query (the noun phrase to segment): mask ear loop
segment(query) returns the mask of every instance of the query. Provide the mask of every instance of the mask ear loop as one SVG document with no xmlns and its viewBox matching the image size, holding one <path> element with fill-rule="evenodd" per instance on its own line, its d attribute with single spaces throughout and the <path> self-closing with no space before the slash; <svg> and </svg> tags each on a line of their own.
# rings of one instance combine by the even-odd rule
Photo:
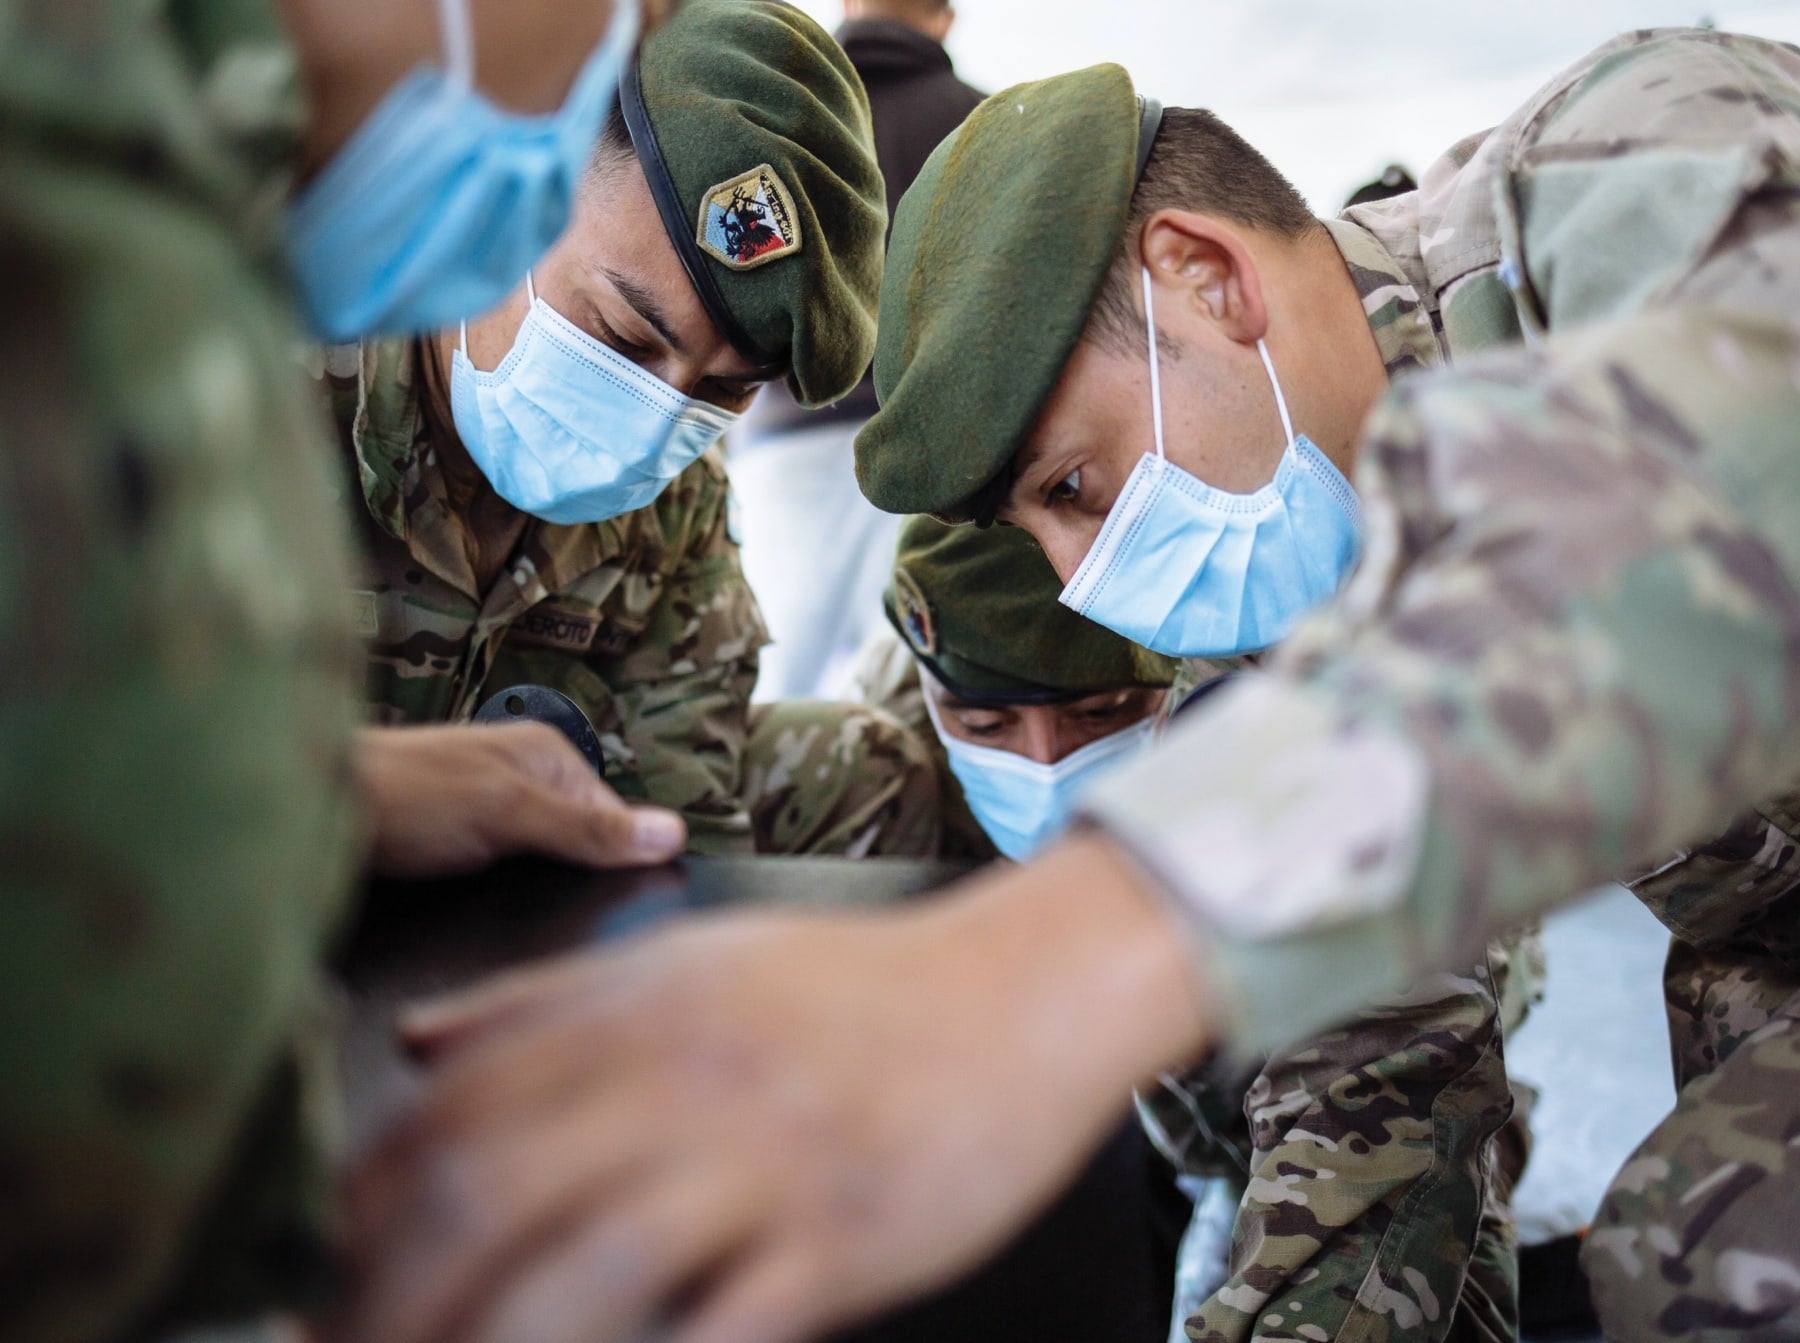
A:
<svg viewBox="0 0 1800 1343">
<path fill-rule="evenodd" d="M 1157 455 L 1160 460 L 1165 460 L 1163 408 L 1160 386 L 1160 352 L 1154 314 L 1152 274 L 1146 265 L 1142 270 L 1143 288 L 1148 344 L 1148 357 L 1151 385 L 1154 436 Z"/>
<path fill-rule="evenodd" d="M 1270 355 L 1264 340 L 1258 339 L 1258 349 L 1271 382 L 1285 438 L 1283 446 L 1284 450 L 1296 440 L 1287 404 Z"/>
<path fill-rule="evenodd" d="M 438 4 L 445 73 L 450 89 L 457 94 L 467 93 L 473 86 L 474 65 L 473 34 L 468 0 L 440 0 Z"/>
<path fill-rule="evenodd" d="M 535 307 L 537 300 L 534 285 L 532 272 L 528 270 L 526 278 L 526 285 L 531 306 Z M 460 324 L 460 348 L 465 357 L 467 357 L 467 324 L 465 318 Z"/>
</svg>

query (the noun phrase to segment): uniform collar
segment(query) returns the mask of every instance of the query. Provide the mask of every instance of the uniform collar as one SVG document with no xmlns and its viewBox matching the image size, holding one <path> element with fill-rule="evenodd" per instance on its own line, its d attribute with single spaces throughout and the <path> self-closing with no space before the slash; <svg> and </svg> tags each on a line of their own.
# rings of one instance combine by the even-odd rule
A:
<svg viewBox="0 0 1800 1343">
<path fill-rule="evenodd" d="M 1323 221 L 1341 255 L 1358 292 L 1390 382 L 1419 370 L 1444 364 L 1445 354 L 1435 331 L 1431 313 L 1421 301 L 1418 284 L 1380 235 L 1364 223 L 1346 218 Z M 1397 205 L 1385 213 L 1397 217 L 1405 208 Z"/>
<path fill-rule="evenodd" d="M 371 513 L 391 535 L 404 540 L 408 530 L 408 499 L 420 490 L 422 460 L 426 451 L 420 395 L 415 384 L 418 363 L 413 341 L 403 339 L 369 340 L 354 348 L 357 360 L 357 402 L 351 433 L 364 495 Z"/>
<path fill-rule="evenodd" d="M 358 361 L 357 400 L 351 432 L 362 490 L 369 512 L 383 529 L 402 542 L 423 566 L 460 591 L 482 600 L 469 559 L 469 524 L 450 504 L 447 483 L 423 412 L 419 346 L 414 339 L 370 340 L 355 348 Z M 560 526 L 530 519 L 507 571 L 530 602 L 623 553 L 632 515 L 602 523 Z M 498 603 L 508 586 L 502 581 L 485 598 Z"/>
</svg>

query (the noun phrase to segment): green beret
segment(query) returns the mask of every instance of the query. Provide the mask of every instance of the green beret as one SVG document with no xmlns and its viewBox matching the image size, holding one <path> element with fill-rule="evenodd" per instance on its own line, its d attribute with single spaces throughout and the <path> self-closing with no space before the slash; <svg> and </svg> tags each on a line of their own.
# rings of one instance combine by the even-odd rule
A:
<svg viewBox="0 0 1800 1343">
<path fill-rule="evenodd" d="M 902 526 L 892 579 L 883 599 L 888 618 L 914 653 L 941 683 L 963 698 L 1013 703 L 1056 702 L 1114 689 L 1169 686 L 1181 664 L 1144 649 L 1058 603 L 1062 582 L 1031 535 L 1014 527 L 948 526 L 930 517 L 909 517 Z"/>
<path fill-rule="evenodd" d="M 783 370 L 798 401 L 810 407 L 835 401 L 858 384 L 872 355 L 886 220 L 884 186 L 874 152 L 868 100 L 859 78 L 836 41 L 804 13 L 778 0 L 690 0 L 648 37 L 621 84 L 620 109 L 670 239 L 709 314 L 732 345 L 760 366 Z"/>
<path fill-rule="evenodd" d="M 898 207 L 881 301 L 874 377 L 881 408 L 856 439 L 856 470 L 861 489 L 877 507 L 895 513 L 929 513 L 956 522 L 977 518 L 985 489 L 1006 471 L 1075 349 L 1119 247 L 1140 169 L 1141 128 L 1155 129 L 1122 67 L 1104 65 L 1001 92 L 977 108 L 957 134 L 938 147 Z"/>
</svg>

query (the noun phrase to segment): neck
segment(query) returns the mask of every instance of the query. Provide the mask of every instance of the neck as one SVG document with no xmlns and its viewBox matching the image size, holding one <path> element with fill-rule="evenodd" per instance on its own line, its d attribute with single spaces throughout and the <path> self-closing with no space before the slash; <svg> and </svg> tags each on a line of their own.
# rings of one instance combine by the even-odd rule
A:
<svg viewBox="0 0 1800 1343">
<path fill-rule="evenodd" d="M 929 13 L 909 7 L 886 8 L 878 4 L 865 3 L 846 13 L 848 18 L 878 20 L 900 24 L 941 44 L 947 36 L 949 25 L 943 12 Z"/>
<path fill-rule="evenodd" d="M 443 331 L 419 338 L 415 346 L 420 390 L 420 408 L 428 437 L 457 508 L 464 509 L 484 494 L 492 492 L 487 480 L 473 461 L 456 431 L 449 387 L 452 354 L 458 345 L 459 336 L 456 332 Z"/>
<path fill-rule="evenodd" d="M 1323 229 L 1298 244 L 1298 264 L 1291 268 L 1285 294 L 1277 293 L 1278 311 L 1306 314 L 1303 345 L 1288 354 L 1282 376 L 1299 431 L 1305 432 L 1348 478 L 1353 473 L 1363 424 L 1388 387 L 1387 373 L 1355 283 L 1330 235 Z"/>
</svg>

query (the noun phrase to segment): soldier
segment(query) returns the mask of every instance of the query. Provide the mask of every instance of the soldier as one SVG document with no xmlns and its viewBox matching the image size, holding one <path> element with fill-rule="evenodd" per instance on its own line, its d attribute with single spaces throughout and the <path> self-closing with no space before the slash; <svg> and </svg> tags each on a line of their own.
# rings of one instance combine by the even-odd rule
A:
<svg viewBox="0 0 1800 1343">
<path fill-rule="evenodd" d="M 748 706 L 765 630 L 740 565 L 719 438 L 767 381 L 784 378 L 803 402 L 827 403 L 855 387 L 869 358 L 886 215 L 862 87 L 837 44 L 801 12 L 772 0 L 722 0 L 690 7 L 648 39 L 626 77 L 568 233 L 494 313 L 419 339 L 386 340 L 334 351 L 327 366 L 335 420 L 363 497 L 353 506 L 372 555 L 371 574 L 352 601 L 370 648 L 367 693 L 378 722 L 465 721 L 488 696 L 525 682 L 566 692 L 596 725 L 615 789 L 681 811 L 699 851 L 919 853 L 935 846 L 935 795 L 920 744 L 878 712 L 847 705 Z"/>
<path fill-rule="evenodd" d="M 1192 1322 L 1198 1338 L 1240 1338 L 1252 1321 L 1236 1303 L 1251 1289 L 1284 1298 L 1288 1317 L 1336 1337 L 1372 1330 L 1393 1339 L 1510 1339 L 1517 1336 L 1517 1263 L 1503 1198 L 1490 1186 L 1491 1141 L 1510 1108 L 1497 991 L 1506 990 L 1511 949 L 1497 944 L 1473 970 L 1430 977 L 1406 997 L 1270 1058 L 1221 1061 L 1144 1087 L 1139 1104 L 1155 1144 L 1184 1175 L 1225 1177 L 1241 1201 L 1233 1239 L 1245 1252 Z M 904 522 L 884 609 L 904 643 L 909 675 L 889 676 L 883 704 L 937 742 L 947 836 L 982 830 L 1009 859 L 1025 860 L 1064 830 L 1086 785 L 1149 744 L 1184 689 L 1220 670 L 1152 654 L 1057 604 L 1061 584 L 1031 537 L 1015 528 L 952 527 L 922 516 Z M 1386 1278 L 1412 1269 L 1446 1310 L 1401 1320 L 1357 1294 L 1381 1255 Z M 1314 1133 L 1356 1130 L 1365 1142 L 1321 1154 Z"/>
<path fill-rule="evenodd" d="M 0 391 L 0 1094 L 0 1336 L 23 1343 L 144 1337 L 200 1319 L 236 1319 L 315 1299 L 328 1280 L 317 961 L 345 903 L 364 837 L 373 864 L 391 870 L 442 872 L 521 846 L 594 861 L 659 860 L 681 847 L 679 817 L 624 808 L 548 730 L 369 730 L 354 738 L 356 655 L 342 607 L 348 553 L 331 513 L 322 420 L 291 355 L 302 334 L 289 305 L 281 246 L 284 204 L 298 171 L 341 177 L 347 140 L 378 149 L 408 130 L 375 112 L 420 64 L 441 61 L 435 26 L 413 23 L 413 6 L 289 0 L 292 44 L 261 0 L 199 6 L 68 0 L 54 5 L 0 5 L 0 286 L 8 299 Z M 528 177 L 542 188 L 518 252 L 555 237 L 559 177 L 534 149 L 521 164 L 504 106 L 538 124 L 561 105 L 578 175 L 599 124 L 567 90 L 600 98 L 630 41 L 636 5 L 509 0 L 483 9 L 481 87 L 440 103 L 432 130 L 459 150 L 412 166 L 439 194 L 383 201 L 387 221 L 424 214 L 439 252 L 408 272 L 441 303 L 440 285 L 481 306 L 493 277 L 471 261 L 469 220 L 436 212 L 447 192 L 468 199 Z M 418 261 L 419 232 L 397 227 L 360 236 L 364 267 Z M 370 321 L 408 322 L 420 291 L 344 290 Z M 640 821 L 664 833 L 636 843 Z"/>
<path fill-rule="evenodd" d="M 494 1093 L 517 1072 L 548 1067 L 597 1156 L 583 1197 L 507 1199 L 437 1269 L 468 1281 L 532 1231 L 537 1266 L 584 1246 L 649 1244 L 589 1338 L 619 1337 L 652 1316 L 683 1343 L 796 1338 L 950 1275 L 1022 1223 L 1104 1130 L 1118 1090 L 1213 1048 L 1280 1049 L 1429 972 L 1469 961 L 1492 934 L 1623 873 L 1675 934 L 1669 984 L 1680 1102 L 1615 1180 L 1583 1256 L 1606 1332 L 1620 1338 L 1771 1336 L 1800 1320 L 1795 1132 L 1800 1053 L 1800 906 L 1794 867 L 1800 732 L 1800 52 L 1732 34 L 1678 30 L 1630 33 L 1582 59 L 1491 132 L 1465 140 L 1426 173 L 1419 192 L 1318 222 L 1266 160 L 1204 112 L 1156 114 L 1110 66 L 997 94 L 935 157 L 897 213 L 875 373 L 884 406 L 858 443 L 864 491 L 888 509 L 1014 521 L 1040 540 L 1078 608 L 1159 651 L 1222 653 L 1286 637 L 1258 677 L 1229 687 L 1086 797 L 1083 832 L 932 905 L 855 919 L 750 917 L 671 932 L 614 958 L 578 960 L 419 1016 L 415 1029 L 444 1054 L 437 1091 L 359 1189 L 359 1237 L 397 1234 L 440 1205 L 390 1197 L 412 1161 L 474 1161 L 475 1140 L 506 1132 L 571 1185 L 570 1152 Z M 1363 1288 L 1398 1320 L 1446 1307 L 1376 1267 Z M 1275 1337 L 1319 1337 L 1252 1284 L 1241 1306 Z M 546 1281 L 536 1270 L 489 1279 L 485 1297 L 515 1306 Z M 501 1022 L 514 1045 L 581 1041 L 547 1066 L 492 1047 Z M 733 1193 L 685 1212 L 680 1191 L 718 1181 Z M 670 1175 L 609 1184 L 607 1171 Z M 1360 1134 L 1317 1132 L 1324 1151 Z"/>
<path fill-rule="evenodd" d="M 1185 663 L 1141 650 L 1042 596 L 1051 572 L 1029 537 L 954 531 L 928 518 L 904 519 L 880 606 L 893 633 L 864 645 L 856 678 L 859 697 L 908 726 L 927 744 L 937 774 L 943 815 L 940 857 L 987 861 L 1001 855 L 1021 861 L 1065 828 L 1077 781 L 1042 772 L 1079 749 L 1129 731 L 1131 743 L 1141 745 L 1193 685 L 1196 676 Z M 993 750 L 1038 766 L 1016 796 L 1001 796 L 995 785 Z M 1092 770 L 1079 761 L 1075 771 L 1084 778 Z"/>
</svg>

